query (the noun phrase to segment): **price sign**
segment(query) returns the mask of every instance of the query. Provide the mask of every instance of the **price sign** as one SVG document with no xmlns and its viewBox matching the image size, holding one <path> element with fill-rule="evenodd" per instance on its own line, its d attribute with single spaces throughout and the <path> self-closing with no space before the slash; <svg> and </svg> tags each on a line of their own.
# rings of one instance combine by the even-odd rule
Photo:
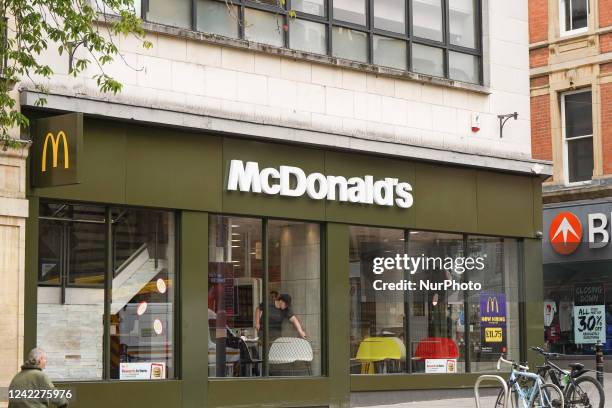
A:
<svg viewBox="0 0 612 408">
<path fill-rule="evenodd" d="M 574 306 L 574 328 L 575 344 L 595 344 L 599 341 L 606 343 L 605 305 L 590 305 L 585 306 Z"/>
</svg>

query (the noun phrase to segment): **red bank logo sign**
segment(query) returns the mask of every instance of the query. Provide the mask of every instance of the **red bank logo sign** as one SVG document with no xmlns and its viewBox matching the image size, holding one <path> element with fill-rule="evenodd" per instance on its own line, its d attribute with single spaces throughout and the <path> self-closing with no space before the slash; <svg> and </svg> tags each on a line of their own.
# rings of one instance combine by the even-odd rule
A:
<svg viewBox="0 0 612 408">
<path fill-rule="evenodd" d="M 561 212 L 553 219 L 550 226 L 549 235 L 551 245 L 556 252 L 563 255 L 568 255 L 576 251 L 581 242 L 583 232 L 581 223 L 577 216 L 570 212 Z"/>
</svg>

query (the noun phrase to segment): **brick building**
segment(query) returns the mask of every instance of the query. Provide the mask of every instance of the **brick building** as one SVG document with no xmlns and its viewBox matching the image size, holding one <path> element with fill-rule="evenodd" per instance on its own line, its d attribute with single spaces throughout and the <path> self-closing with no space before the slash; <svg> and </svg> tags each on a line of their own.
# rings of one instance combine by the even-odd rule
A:
<svg viewBox="0 0 612 408">
<path fill-rule="evenodd" d="M 610 282 L 609 263 L 611 258 L 609 241 L 612 206 L 612 0 L 529 0 L 530 79 L 531 91 L 532 153 L 534 158 L 553 161 L 553 175 L 543 185 L 544 219 L 544 307 L 553 312 L 545 317 L 545 335 L 548 345 L 560 352 L 588 355 L 593 352 L 593 344 L 581 343 L 573 318 L 577 304 L 576 288 L 582 285 L 590 285 L 600 291 L 603 286 L 596 282 Z M 608 353 L 612 347 L 612 319 L 609 295 L 599 301 L 608 321 L 601 329 L 600 338 Z M 567 219 L 572 228 L 564 231 L 560 224 Z M 570 249 L 573 240 L 576 245 Z"/>
</svg>

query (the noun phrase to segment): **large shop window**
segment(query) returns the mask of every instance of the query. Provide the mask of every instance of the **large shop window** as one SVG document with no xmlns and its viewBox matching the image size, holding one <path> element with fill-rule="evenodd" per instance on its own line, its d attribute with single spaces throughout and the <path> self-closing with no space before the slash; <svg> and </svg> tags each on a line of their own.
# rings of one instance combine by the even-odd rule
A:
<svg viewBox="0 0 612 408">
<path fill-rule="evenodd" d="M 584 181 L 590 181 L 593 175 L 594 162 L 593 155 L 593 129 L 592 106 L 592 94 L 590 89 L 566 93 L 562 95 L 562 116 L 563 126 L 565 166 L 564 167 L 566 179 L 568 183 L 572 183 Z"/>
<path fill-rule="evenodd" d="M 40 201 L 39 240 L 37 330 L 37 345 L 47 351 L 48 357 L 47 371 L 53 380 L 88 380 L 111 379 L 124 380 L 163 379 L 175 377 L 174 350 L 175 290 L 176 275 L 175 258 L 175 217 L 173 212 Z"/>
<path fill-rule="evenodd" d="M 518 268 L 518 240 L 505 238 L 479 237 L 456 234 L 352 226 L 350 230 L 349 268 L 351 303 L 351 374 L 431 373 L 454 373 L 491 371 L 501 352 L 514 359 L 519 359 Z M 482 287 L 478 290 L 468 288 L 469 281 L 481 283 Z M 463 287 L 444 287 L 445 282 L 464 283 Z M 402 283 L 410 280 L 416 284 L 411 291 Z M 413 262 L 420 262 L 416 268 Z"/>
<path fill-rule="evenodd" d="M 142 15 L 145 20 L 235 38 L 245 39 L 259 43 L 317 54 L 321 54 L 401 70 L 405 70 L 472 83 L 482 83 L 481 67 L 482 63 L 480 0 L 333 0 L 295 0 L 284 2 L 273 0 L 184 0 L 169 2 L 161 0 L 148 0 Z M 570 0 L 576 3 L 581 0 Z"/>
<path fill-rule="evenodd" d="M 595 346 L 598 340 L 603 344 L 604 353 L 612 356 L 612 262 L 608 260 L 601 260 L 574 262 L 544 263 L 544 331 L 546 344 L 551 352 L 579 355 L 590 355 L 590 360 L 595 353 Z"/>
<path fill-rule="evenodd" d="M 295 376 L 321 376 L 322 335 L 321 330 L 321 241 L 320 224 L 289 221 L 215 215 L 210 217 L 209 236 L 209 274 L 208 315 L 210 334 L 208 342 L 208 371 L 210 377 Z"/>
</svg>

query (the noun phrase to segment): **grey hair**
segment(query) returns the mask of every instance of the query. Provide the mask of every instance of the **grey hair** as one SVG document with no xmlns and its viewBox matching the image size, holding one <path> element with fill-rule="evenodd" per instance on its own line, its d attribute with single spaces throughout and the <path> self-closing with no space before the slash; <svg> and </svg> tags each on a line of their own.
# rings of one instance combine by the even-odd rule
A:
<svg viewBox="0 0 612 408">
<path fill-rule="evenodd" d="M 41 359 L 46 356 L 46 352 L 41 348 L 34 348 L 29 352 L 28 357 L 28 362 L 35 365 L 38 365 Z"/>
</svg>

